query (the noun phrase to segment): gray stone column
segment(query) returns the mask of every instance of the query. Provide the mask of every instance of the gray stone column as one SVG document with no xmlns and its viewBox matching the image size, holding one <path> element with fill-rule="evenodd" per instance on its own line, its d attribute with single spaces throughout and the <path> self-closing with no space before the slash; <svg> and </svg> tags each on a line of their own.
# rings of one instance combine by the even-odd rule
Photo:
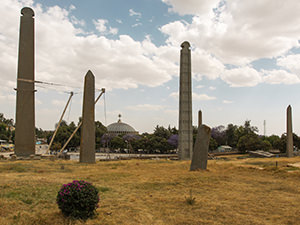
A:
<svg viewBox="0 0 300 225">
<path fill-rule="evenodd" d="M 95 109 L 94 111 L 95 105 L 95 79 L 93 73 L 89 70 L 86 75 L 85 78 L 84 88 L 83 103 L 82 124 L 81 129 L 81 133 L 80 154 L 80 162 L 83 163 L 95 163 Z"/>
<path fill-rule="evenodd" d="M 15 154 L 18 156 L 28 156 L 35 153 L 35 120 L 34 79 L 34 24 L 34 11 L 30 8 L 26 7 L 21 10 L 20 26 L 19 43 L 18 67 L 17 82 L 16 110 L 16 114 L 15 145 Z"/>
<path fill-rule="evenodd" d="M 287 142 L 286 151 L 287 157 L 293 157 L 293 140 L 292 123 L 292 110 L 290 104 L 287 108 L 287 133 L 286 131 L 287 135 Z"/>
<path fill-rule="evenodd" d="M 202 124 L 202 112 L 200 109 L 198 112 L 198 126 L 199 128 Z"/>
<path fill-rule="evenodd" d="M 180 74 L 179 97 L 179 135 L 178 152 L 178 156 L 180 160 L 190 160 L 192 155 L 193 149 L 193 139 L 192 116 L 192 96 L 191 73 L 191 57 L 190 44 L 187 42 L 183 42 L 181 45 L 182 48 L 180 54 Z"/>
<path fill-rule="evenodd" d="M 207 169 L 208 152 L 210 139 L 211 135 L 211 129 L 207 126 L 202 124 L 198 127 L 198 131 L 196 141 L 194 147 L 193 153 L 190 170 L 192 171 L 195 170 L 199 170 L 199 169 L 203 170 Z"/>
</svg>

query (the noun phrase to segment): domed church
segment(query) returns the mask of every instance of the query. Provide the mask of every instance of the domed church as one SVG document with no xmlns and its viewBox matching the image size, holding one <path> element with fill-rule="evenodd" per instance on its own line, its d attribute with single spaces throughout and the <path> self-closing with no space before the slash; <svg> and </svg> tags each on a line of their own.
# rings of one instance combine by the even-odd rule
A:
<svg viewBox="0 0 300 225">
<path fill-rule="evenodd" d="M 121 122 L 121 114 L 119 114 L 118 117 L 119 117 L 118 121 L 107 126 L 107 130 L 109 134 L 121 135 L 128 134 L 138 134 L 138 131 L 134 131 L 136 130 L 131 126 L 125 123 Z"/>
</svg>

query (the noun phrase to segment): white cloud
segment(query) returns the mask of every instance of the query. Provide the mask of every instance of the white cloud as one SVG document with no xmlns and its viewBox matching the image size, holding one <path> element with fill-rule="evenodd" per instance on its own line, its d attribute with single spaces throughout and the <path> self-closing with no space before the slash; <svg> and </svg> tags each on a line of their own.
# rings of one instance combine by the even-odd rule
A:
<svg viewBox="0 0 300 225">
<path fill-rule="evenodd" d="M 223 100 L 223 103 L 226 104 L 232 104 L 233 102 L 234 101 L 227 100 Z"/>
<path fill-rule="evenodd" d="M 195 87 L 198 88 L 201 89 L 199 88 L 204 88 L 204 85 L 199 85 Z"/>
<path fill-rule="evenodd" d="M 80 20 L 75 17 L 76 16 L 71 16 L 70 18 L 71 22 L 75 25 L 85 26 L 85 21 L 84 20 Z"/>
<path fill-rule="evenodd" d="M 54 99 L 56 100 L 52 100 L 51 103 L 52 105 L 57 106 L 65 106 L 66 102 L 65 101 Z"/>
<path fill-rule="evenodd" d="M 133 24 L 132 27 L 142 26 L 141 25 L 143 24 L 141 23 L 135 23 L 137 24 Z"/>
<path fill-rule="evenodd" d="M 192 100 L 200 101 L 204 101 L 215 100 L 216 98 L 217 97 L 211 96 L 209 96 L 205 94 L 198 94 L 193 92 L 192 95 Z M 173 99 L 177 99 L 178 101 L 179 97 L 179 92 L 173 92 L 168 96 L 175 98 Z"/>
<path fill-rule="evenodd" d="M 77 8 L 73 5 L 70 5 L 69 8 L 69 10 L 75 10 Z"/>
<path fill-rule="evenodd" d="M 168 96 L 175 98 L 175 99 L 179 99 L 179 92 L 173 92 Z"/>
<path fill-rule="evenodd" d="M 127 106 L 126 108 L 131 110 L 140 111 L 159 111 L 164 109 L 164 106 L 160 105 L 144 104 L 141 104 L 137 105 Z"/>
<path fill-rule="evenodd" d="M 136 16 L 140 18 L 142 15 L 140 12 L 136 12 L 132 9 L 129 9 L 129 15 L 132 16 Z"/>
<path fill-rule="evenodd" d="M 223 64 L 217 59 L 206 52 L 197 48 L 193 51 L 192 52 L 192 57 L 191 55 L 192 61 L 192 70 L 196 77 L 196 79 L 201 80 L 202 76 L 204 76 L 212 80 L 218 78 L 225 68 Z"/>
<path fill-rule="evenodd" d="M 216 90 L 216 87 L 212 86 L 210 86 L 209 89 L 212 90 Z"/>
<path fill-rule="evenodd" d="M 233 69 L 227 70 L 221 75 L 221 78 L 227 83 L 231 85 L 229 86 L 236 87 L 250 87 L 255 86 L 260 83 L 262 82 L 262 77 L 260 73 L 254 69 L 248 66 L 244 67 L 236 68 Z"/>
<path fill-rule="evenodd" d="M 288 72 L 284 70 L 272 70 L 270 71 L 265 70 L 261 71 L 263 72 L 265 76 L 263 78 L 264 82 L 272 84 L 281 84 L 279 83 L 287 84 L 291 84 L 300 83 L 300 80 L 298 76 L 294 74 Z"/>
<path fill-rule="evenodd" d="M 201 94 L 193 93 L 192 95 L 192 99 L 194 100 L 205 101 L 214 100 L 217 98 L 213 96 L 209 96 L 205 94 Z"/>
<path fill-rule="evenodd" d="M 104 33 L 107 29 L 105 24 L 109 21 L 102 19 L 97 19 L 99 20 L 94 20 L 93 23 L 94 23 L 97 30 L 102 33 L 103 31 Z"/>
<path fill-rule="evenodd" d="M 103 19 L 99 19 L 97 20 L 93 20 L 93 22 L 97 30 L 102 34 L 107 34 L 105 33 L 116 35 L 118 33 L 118 29 L 116 28 L 108 27 L 105 25 L 109 22 L 107 20 Z"/>
<path fill-rule="evenodd" d="M 165 3 L 171 6 L 173 8 L 169 8 L 169 11 L 178 13 L 181 15 L 189 14 L 196 15 L 200 15 L 208 12 L 217 6 L 217 2 L 218 4 L 219 0 L 201 0 L 203 1 L 195 0 L 184 0 L 186 1 L 178 0 L 161 0 Z"/>
<path fill-rule="evenodd" d="M 191 0 L 189 5 L 186 1 L 174 0 L 163 0 L 172 6 L 174 10 L 182 14 L 190 14 L 194 15 L 191 23 L 179 21 L 175 21 L 165 25 L 159 29 L 168 36 L 168 43 L 177 46 L 185 40 L 189 40 L 193 47 L 201 49 L 209 53 L 225 64 L 242 65 L 244 66 L 255 60 L 262 58 L 271 58 L 279 56 L 285 53 L 292 48 L 299 46 L 298 40 L 300 35 L 300 16 L 299 18 L 300 5 L 300 1 L 290 0 L 285 1 L 277 0 L 267 0 L 263 1 L 259 0 L 247 1 L 233 0 L 221 1 L 218 7 L 214 9 L 214 13 L 211 13 L 217 1 L 201 1 Z M 200 9 L 204 10 L 203 14 L 199 15 Z"/>
<path fill-rule="evenodd" d="M 118 29 L 116 28 L 114 28 L 110 27 L 109 29 L 109 33 L 115 35 L 118 33 Z"/>
<path fill-rule="evenodd" d="M 297 74 L 299 78 L 300 76 L 300 63 L 299 65 L 300 59 L 300 54 L 293 54 L 295 55 L 290 55 L 281 57 L 277 59 L 277 65 L 278 65 L 287 69 L 293 73 Z"/>
<path fill-rule="evenodd" d="M 121 21 L 123 20 L 118 19 L 116 19 L 116 22 L 120 24 L 124 23 Z"/>
<path fill-rule="evenodd" d="M 10 104 L 14 104 L 16 101 L 16 95 L 11 93 L 9 94 L 0 92 L 0 103 L 3 105 Z"/>
<path fill-rule="evenodd" d="M 65 84 L 72 86 L 82 87 L 83 77 L 89 69 L 93 72 L 96 78 L 96 88 L 100 88 L 104 87 L 108 90 L 114 88 L 135 88 L 140 85 L 144 85 L 152 87 L 161 85 L 169 80 L 174 76 L 178 76 L 178 63 L 180 47 L 166 46 L 156 47 L 149 38 L 141 42 L 133 40 L 129 35 L 120 35 L 117 39 L 113 40 L 103 36 L 99 36 L 92 33 L 88 34 L 77 28 L 70 18 L 71 12 L 57 6 L 46 8 L 39 6 L 34 6 L 35 15 L 36 45 L 36 80 Z M 0 62 L 6 62 L 1 64 L 0 71 L 2 75 L 2 84 L 9 82 L 15 84 L 18 46 L 18 31 L 20 16 L 20 9 L 24 6 L 16 0 L 7 0 L 0 3 L 0 13 L 6 18 L 5 22 L 0 23 Z M 110 29 L 107 25 L 107 20 L 98 19 L 94 21 L 99 31 L 116 33 L 115 29 Z"/>
</svg>

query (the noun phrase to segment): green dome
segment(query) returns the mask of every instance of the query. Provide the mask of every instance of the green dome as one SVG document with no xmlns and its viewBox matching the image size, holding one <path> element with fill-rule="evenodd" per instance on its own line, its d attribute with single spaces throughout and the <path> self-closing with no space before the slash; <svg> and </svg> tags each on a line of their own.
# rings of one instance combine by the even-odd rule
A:
<svg viewBox="0 0 300 225">
<path fill-rule="evenodd" d="M 121 121 L 120 117 L 118 121 L 119 122 L 113 123 L 107 126 L 108 133 L 117 134 L 137 134 L 138 132 L 131 126 L 125 123 L 121 122 Z M 118 116 L 121 117 L 121 115 Z"/>
</svg>

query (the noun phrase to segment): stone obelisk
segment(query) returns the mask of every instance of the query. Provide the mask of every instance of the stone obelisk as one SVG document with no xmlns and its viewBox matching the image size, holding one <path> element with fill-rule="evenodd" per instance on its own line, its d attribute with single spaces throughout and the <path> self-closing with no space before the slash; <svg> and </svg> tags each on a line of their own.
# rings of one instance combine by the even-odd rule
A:
<svg viewBox="0 0 300 225">
<path fill-rule="evenodd" d="M 34 79 L 34 17 L 34 11 L 30 8 L 26 7 L 21 10 L 20 27 L 19 46 L 17 84 L 16 109 L 16 113 L 15 144 L 15 154 L 18 156 L 28 156 L 35 153 L 35 120 Z"/>
<path fill-rule="evenodd" d="M 211 128 L 203 124 L 202 124 L 198 127 L 198 131 L 194 147 L 191 164 L 190 171 L 201 169 L 202 170 L 206 170 L 207 168 L 208 152 L 210 139 L 211 135 Z"/>
<path fill-rule="evenodd" d="M 178 156 L 180 160 L 187 160 L 191 159 L 192 154 L 193 150 L 193 139 L 192 116 L 192 96 L 191 73 L 191 55 L 190 46 L 189 42 L 186 41 L 181 44 L 182 48 L 180 54 L 180 74 L 179 97 L 179 131 Z"/>
<path fill-rule="evenodd" d="M 286 149 L 287 157 L 293 157 L 293 140 L 292 123 L 292 110 L 290 104 L 287 108 L 287 142 Z"/>
<path fill-rule="evenodd" d="M 198 112 L 198 126 L 199 128 L 202 124 L 202 112 L 200 109 Z"/>
<path fill-rule="evenodd" d="M 85 78 L 84 87 L 83 104 L 82 121 L 81 132 L 80 155 L 80 162 L 83 163 L 95 163 L 95 109 L 94 111 L 95 105 L 95 79 L 93 73 L 89 70 L 86 75 Z"/>
</svg>

